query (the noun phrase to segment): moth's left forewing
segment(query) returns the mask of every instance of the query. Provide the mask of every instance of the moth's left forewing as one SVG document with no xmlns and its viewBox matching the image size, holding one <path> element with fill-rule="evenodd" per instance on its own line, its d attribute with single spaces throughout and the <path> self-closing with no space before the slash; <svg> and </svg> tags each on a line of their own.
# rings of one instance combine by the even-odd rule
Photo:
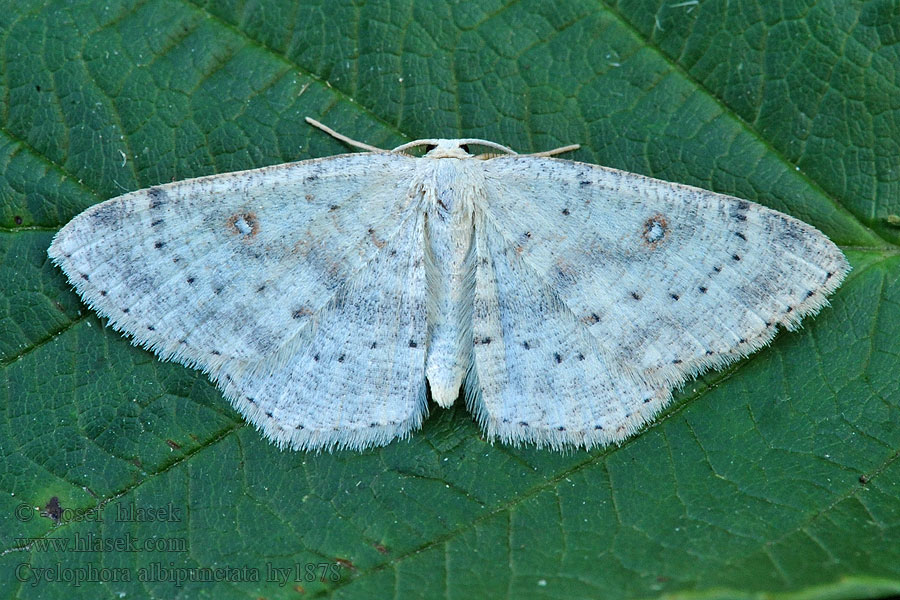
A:
<svg viewBox="0 0 900 600">
<path fill-rule="evenodd" d="M 533 275 L 552 287 L 575 321 L 591 333 L 607 361 L 653 385 L 673 386 L 708 368 L 721 365 L 752 352 L 770 341 L 779 326 L 794 327 L 803 316 L 817 312 L 850 268 L 841 251 L 818 230 L 787 215 L 741 199 L 606 168 L 559 159 L 530 157 L 502 157 L 485 162 L 485 214 Z"/>
<path fill-rule="evenodd" d="M 74 218 L 56 236 L 47 253 L 63 269 L 81 296 L 115 328 L 130 333 L 135 341 L 165 357 L 214 372 L 226 360 L 256 362 L 273 354 L 301 330 L 347 280 L 366 265 L 410 219 L 411 211 L 407 190 L 413 167 L 410 157 L 353 154 L 179 181 L 125 194 L 92 207 Z"/>
<path fill-rule="evenodd" d="M 422 254 L 422 212 L 413 185 L 415 158 L 394 154 L 375 153 L 346 155 L 169 183 L 133 192 L 94 206 L 72 220 L 57 235 L 48 252 L 87 303 L 140 346 L 208 373 L 237 408 L 279 445 L 309 449 L 344 447 L 358 448 L 385 443 L 419 425 L 425 413 L 423 370 L 425 339 L 425 287 Z"/>
</svg>

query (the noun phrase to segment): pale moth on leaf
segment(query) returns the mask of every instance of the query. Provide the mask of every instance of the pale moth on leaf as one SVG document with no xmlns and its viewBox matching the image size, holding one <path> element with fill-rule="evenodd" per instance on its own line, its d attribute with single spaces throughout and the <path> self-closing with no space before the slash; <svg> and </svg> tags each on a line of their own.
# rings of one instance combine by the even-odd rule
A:
<svg viewBox="0 0 900 600">
<path fill-rule="evenodd" d="M 311 123 L 367 151 L 170 183 L 132 192 L 91 207 L 68 223 L 56 236 L 48 252 L 90 307 L 144 348 L 207 373 L 239 411 L 277 445 L 300 449 L 362 448 L 384 444 L 419 427 L 427 413 L 426 380 L 437 405 L 450 407 L 464 388 L 466 403 L 490 439 L 560 448 L 570 445 L 590 447 L 621 442 L 660 412 L 671 399 L 671 390 L 697 374 L 744 357 L 770 342 L 779 326 L 793 329 L 804 316 L 818 312 L 850 268 L 841 251 L 818 230 L 791 217 L 748 201 L 604 167 L 550 157 L 573 147 L 525 156 L 485 140 L 418 140 L 388 151 L 355 142 L 308 118 Z M 500 155 L 470 155 L 467 143 L 493 149 Z M 418 145 L 429 147 L 423 158 L 405 152 Z"/>
</svg>

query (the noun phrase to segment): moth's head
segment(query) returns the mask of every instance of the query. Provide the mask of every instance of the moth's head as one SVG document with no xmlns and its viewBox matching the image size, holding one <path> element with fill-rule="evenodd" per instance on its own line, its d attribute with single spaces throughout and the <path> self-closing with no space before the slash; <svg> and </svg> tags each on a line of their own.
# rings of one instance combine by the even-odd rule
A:
<svg viewBox="0 0 900 600">
<path fill-rule="evenodd" d="M 431 159 L 451 158 L 462 159 L 471 158 L 486 159 L 497 155 L 495 154 L 471 154 L 469 146 L 480 146 L 500 151 L 504 154 L 515 155 L 516 153 L 511 149 L 496 143 L 479 139 L 420 139 L 394 148 L 391 152 L 403 152 L 416 147 L 424 147 L 426 151 L 423 157 Z"/>
<path fill-rule="evenodd" d="M 468 144 L 460 143 L 464 140 L 444 139 L 433 140 L 434 144 L 426 144 L 426 152 L 425 157 L 434 159 L 443 158 L 468 158 L 472 156 L 469 152 Z"/>
</svg>

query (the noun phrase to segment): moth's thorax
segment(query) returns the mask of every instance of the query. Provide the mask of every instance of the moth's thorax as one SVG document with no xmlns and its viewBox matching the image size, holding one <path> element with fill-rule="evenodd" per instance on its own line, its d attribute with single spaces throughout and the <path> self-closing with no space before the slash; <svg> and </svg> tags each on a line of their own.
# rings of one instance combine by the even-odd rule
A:
<svg viewBox="0 0 900 600">
<path fill-rule="evenodd" d="M 457 226 L 471 229 L 473 209 L 484 194 L 484 180 L 480 160 L 451 158 L 437 160 L 425 157 L 421 159 L 417 175 L 417 187 L 422 196 L 423 206 L 432 219 L 443 221 L 452 227 Z"/>
</svg>

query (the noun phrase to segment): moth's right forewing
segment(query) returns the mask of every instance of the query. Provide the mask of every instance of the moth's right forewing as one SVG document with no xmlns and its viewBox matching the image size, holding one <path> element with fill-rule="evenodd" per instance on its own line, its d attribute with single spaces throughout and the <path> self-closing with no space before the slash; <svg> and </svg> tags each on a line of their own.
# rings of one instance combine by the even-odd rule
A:
<svg viewBox="0 0 900 600">
<path fill-rule="evenodd" d="M 816 313 L 850 268 L 844 256 L 820 231 L 789 216 L 745 200 L 583 163 L 537 157 L 504 157 L 485 162 L 486 200 L 483 211 L 530 272 L 551 288 L 572 315 L 593 336 L 606 360 L 624 373 L 630 373 L 649 384 L 670 387 L 709 368 L 718 367 L 750 353 L 772 340 L 778 326 L 794 327 L 804 315 Z"/>
</svg>

